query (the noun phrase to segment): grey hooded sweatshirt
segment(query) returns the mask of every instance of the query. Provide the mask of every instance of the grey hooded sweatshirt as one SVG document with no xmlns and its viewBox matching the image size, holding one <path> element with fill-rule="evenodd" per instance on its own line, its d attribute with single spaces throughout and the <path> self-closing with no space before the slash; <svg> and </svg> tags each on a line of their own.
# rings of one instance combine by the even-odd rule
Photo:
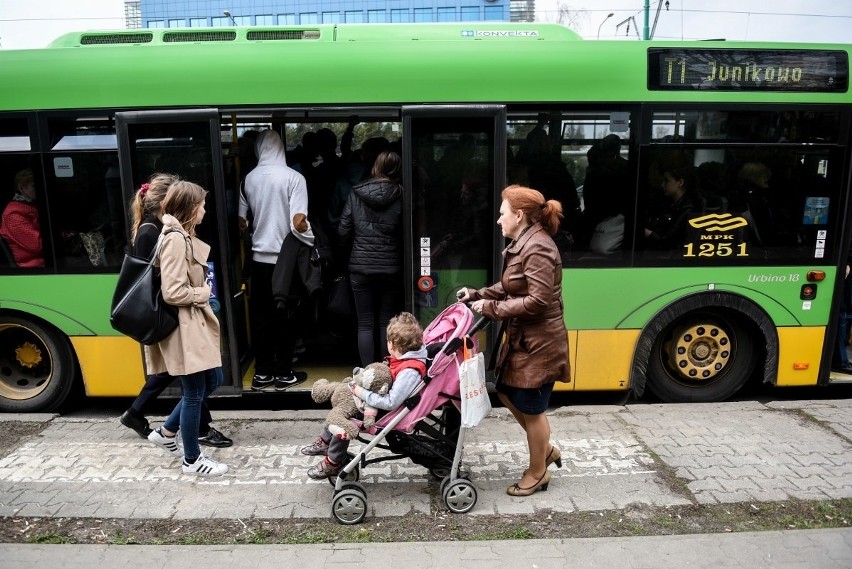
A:
<svg viewBox="0 0 852 569">
<path fill-rule="evenodd" d="M 239 217 L 246 218 L 250 208 L 254 219 L 252 241 L 253 260 L 264 263 L 275 264 L 284 239 L 291 232 L 300 240 L 308 245 L 313 245 L 314 237 L 310 224 L 306 233 L 300 233 L 292 227 L 292 219 L 298 213 L 308 214 L 308 198 L 305 178 L 286 164 L 285 149 L 281 139 L 277 132 L 268 129 L 259 135 L 256 144 L 258 164 L 246 177 L 243 189 L 240 196 Z"/>
</svg>

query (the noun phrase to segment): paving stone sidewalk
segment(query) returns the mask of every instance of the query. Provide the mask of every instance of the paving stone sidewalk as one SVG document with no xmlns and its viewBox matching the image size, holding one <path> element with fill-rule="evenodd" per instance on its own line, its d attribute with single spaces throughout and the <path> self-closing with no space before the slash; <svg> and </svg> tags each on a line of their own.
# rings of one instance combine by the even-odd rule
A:
<svg viewBox="0 0 852 569">
<path fill-rule="evenodd" d="M 852 400 L 772 402 L 563 407 L 550 412 L 553 440 L 562 450 L 563 468 L 554 471 L 549 491 L 521 500 L 507 496 L 504 489 L 521 476 L 527 454 L 521 431 L 504 409 L 496 409 L 479 427 L 468 431 L 463 462 L 478 490 L 478 503 L 470 514 L 528 514 L 540 509 L 579 511 L 619 509 L 634 504 L 661 506 L 797 499 L 818 500 L 852 497 Z M 0 415 L 0 421 L 43 421 L 45 429 L 0 458 L 0 516 L 158 518 L 228 517 L 299 518 L 329 517 L 332 492 L 329 483 L 308 480 L 304 471 L 318 459 L 301 455 L 298 448 L 314 439 L 326 414 L 322 410 L 278 412 L 254 411 L 216 412 L 217 424 L 235 440 L 233 448 L 212 450 L 212 454 L 232 469 L 222 478 L 199 479 L 181 474 L 178 461 L 118 424 L 117 418 L 100 419 L 33 415 Z M 427 470 L 406 460 L 367 466 L 360 478 L 367 491 L 370 516 L 401 516 L 411 511 L 430 512 L 441 500 Z"/>
</svg>

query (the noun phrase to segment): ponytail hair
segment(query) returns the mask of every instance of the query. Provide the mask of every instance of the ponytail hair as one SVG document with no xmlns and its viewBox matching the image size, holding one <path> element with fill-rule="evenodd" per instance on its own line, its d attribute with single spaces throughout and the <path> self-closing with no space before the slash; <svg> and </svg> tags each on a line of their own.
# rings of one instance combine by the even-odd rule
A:
<svg viewBox="0 0 852 569">
<path fill-rule="evenodd" d="M 130 212 L 132 220 L 131 229 L 131 243 L 135 242 L 136 235 L 145 218 L 150 215 L 159 216 L 163 200 L 170 185 L 179 179 L 178 177 L 170 174 L 156 173 L 151 176 L 148 182 L 141 185 L 134 195 L 133 199 L 130 206 Z"/>
<path fill-rule="evenodd" d="M 563 209 L 561 203 L 556 200 L 546 200 L 541 192 L 524 186 L 512 185 L 503 190 L 501 197 L 509 203 L 510 208 L 514 211 L 521 210 L 530 224 L 540 223 L 551 237 L 555 236 L 560 226 L 560 221 L 563 217 Z"/>
</svg>

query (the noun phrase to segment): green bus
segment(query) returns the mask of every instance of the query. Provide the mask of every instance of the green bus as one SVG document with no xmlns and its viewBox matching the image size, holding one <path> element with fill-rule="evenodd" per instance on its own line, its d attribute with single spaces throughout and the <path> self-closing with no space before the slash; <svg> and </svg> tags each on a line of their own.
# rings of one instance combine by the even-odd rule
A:
<svg viewBox="0 0 852 569">
<path fill-rule="evenodd" d="M 40 241 L 35 263 L 22 261 L 18 225 L 4 222 L 0 276 L 0 411 L 54 410 L 80 387 L 89 396 L 135 396 L 144 381 L 141 346 L 110 328 L 108 307 L 128 240 L 128 205 L 134 190 L 155 171 L 168 171 L 202 184 L 210 193 L 200 237 L 210 244 L 223 333 L 224 396 L 248 393 L 254 365 L 247 303 L 252 283 L 243 270 L 247 247 L 236 220 L 240 181 L 251 166 L 251 131 L 278 130 L 308 181 L 312 223 L 335 232 L 334 197 L 361 178 L 347 179 L 365 141 L 380 136 L 399 146 L 404 163 L 405 307 L 427 323 L 454 300 L 459 286 L 480 287 L 499 279 L 504 241 L 495 222 L 503 187 L 524 184 L 562 202 L 565 216 L 556 239 L 564 264 L 564 305 L 573 381 L 562 388 L 579 391 L 623 391 L 639 397 L 648 390 L 665 401 L 717 401 L 731 396 L 750 379 L 778 386 L 822 385 L 852 380 L 852 376 L 832 371 L 849 239 L 852 96 L 849 91 L 849 45 L 583 40 L 563 26 L 504 22 L 424 25 L 338 25 L 97 31 L 65 35 L 43 50 L 0 51 L 0 207 L 28 207 Z M 357 362 L 352 319 L 332 316 L 321 294 L 304 313 L 298 368 L 310 379 L 293 390 L 307 390 L 315 378 L 343 379 Z M 338 179 L 311 182 L 320 160 L 312 144 L 319 129 L 329 129 L 340 141 Z M 36 199 L 21 198 L 16 185 L 30 171 Z M 493 351 L 495 330 L 487 330 L 480 342 Z M 328 264 L 345 271 L 345 254 Z"/>
</svg>

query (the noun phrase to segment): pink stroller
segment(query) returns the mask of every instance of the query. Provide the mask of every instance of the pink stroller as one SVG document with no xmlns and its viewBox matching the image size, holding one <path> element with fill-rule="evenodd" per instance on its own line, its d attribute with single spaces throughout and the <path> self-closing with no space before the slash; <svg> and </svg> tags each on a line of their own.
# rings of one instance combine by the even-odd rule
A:
<svg viewBox="0 0 852 569">
<path fill-rule="evenodd" d="M 460 389 L 457 363 L 461 363 L 463 341 L 476 352 L 477 344 L 473 335 L 489 322 L 483 318 L 473 325 L 473 314 L 463 303 L 457 303 L 446 308 L 424 331 L 424 341 L 430 360 L 426 376 L 410 397 L 399 407 L 383 416 L 357 439 L 366 444 L 342 469 L 336 479 L 329 479 L 335 484 L 332 506 L 332 516 L 341 524 L 357 524 L 363 520 L 367 511 L 366 491 L 359 481 L 361 468 L 374 463 L 408 458 L 413 462 L 427 468 L 431 475 L 441 480 L 440 490 L 443 500 L 449 510 L 456 513 L 466 513 L 473 508 L 477 500 L 477 490 L 466 475 L 459 472 L 466 429 L 460 427 Z M 375 448 L 387 450 L 392 454 L 369 459 L 368 455 Z"/>
</svg>

